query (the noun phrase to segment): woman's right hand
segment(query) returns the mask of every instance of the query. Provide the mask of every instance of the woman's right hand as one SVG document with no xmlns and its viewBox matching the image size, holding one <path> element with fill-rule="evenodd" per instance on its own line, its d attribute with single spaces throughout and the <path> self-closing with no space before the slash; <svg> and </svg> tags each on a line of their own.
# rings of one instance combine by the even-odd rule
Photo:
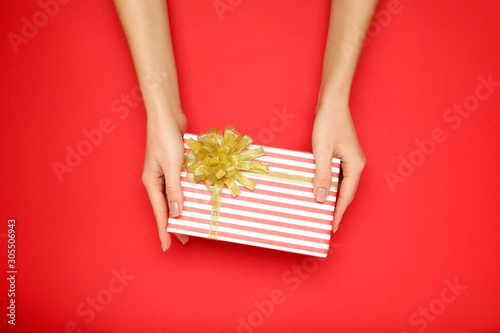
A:
<svg viewBox="0 0 500 333">
<path fill-rule="evenodd" d="M 180 180 L 180 176 L 185 156 L 183 138 L 187 125 L 187 119 L 180 108 L 166 111 L 167 112 L 148 113 L 147 128 L 147 138 L 145 158 L 142 179 L 144 185 L 148 193 L 157 223 L 159 236 L 163 251 L 165 251 L 171 246 L 171 235 L 167 232 L 168 216 L 169 212 L 175 217 L 179 216 L 182 212 L 184 199 Z M 184 244 L 189 240 L 189 236 L 176 234 L 180 241 Z"/>
</svg>

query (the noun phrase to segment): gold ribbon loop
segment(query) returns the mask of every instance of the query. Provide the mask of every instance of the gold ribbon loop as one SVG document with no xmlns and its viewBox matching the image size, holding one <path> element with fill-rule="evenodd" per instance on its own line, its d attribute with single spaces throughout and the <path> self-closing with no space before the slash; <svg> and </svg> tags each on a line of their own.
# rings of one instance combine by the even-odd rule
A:
<svg viewBox="0 0 500 333">
<path fill-rule="evenodd" d="M 264 151 L 262 147 L 251 149 L 246 149 L 252 144 L 252 139 L 247 135 L 243 136 L 235 130 L 233 126 L 226 126 L 224 136 L 219 128 L 212 128 L 198 135 L 198 141 L 191 138 L 186 141 L 186 145 L 191 149 L 186 155 L 184 164 L 187 170 L 187 179 L 191 182 L 196 183 L 202 179 L 211 193 L 211 204 L 212 208 L 210 225 L 209 230 L 209 239 L 217 239 L 217 233 L 223 187 L 226 185 L 234 197 L 241 193 L 236 181 L 253 191 L 257 185 L 238 171 L 255 172 L 269 172 L 269 165 L 258 161 L 251 160 L 264 155 Z"/>
</svg>

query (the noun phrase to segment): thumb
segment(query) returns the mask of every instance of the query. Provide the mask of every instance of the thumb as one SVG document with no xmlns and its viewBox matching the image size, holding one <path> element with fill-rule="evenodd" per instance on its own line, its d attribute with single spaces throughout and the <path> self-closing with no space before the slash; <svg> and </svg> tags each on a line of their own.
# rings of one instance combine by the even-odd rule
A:
<svg viewBox="0 0 500 333">
<path fill-rule="evenodd" d="M 314 180 L 314 195 L 317 201 L 321 203 L 325 201 L 330 191 L 331 184 L 332 178 L 332 170 L 331 172 L 332 164 L 331 159 L 331 154 L 319 153 L 314 153 L 316 165 L 316 170 Z"/>
<path fill-rule="evenodd" d="M 176 164 L 167 163 L 163 169 L 165 178 L 165 192 L 167 199 L 169 210 L 172 217 L 178 217 L 182 213 L 183 205 L 184 198 L 181 185 L 181 175 L 182 165 Z"/>
<path fill-rule="evenodd" d="M 178 163 L 172 164 L 167 163 L 164 169 L 165 183 L 165 192 L 170 213 L 173 218 L 177 217 L 181 214 L 183 210 L 183 206 L 184 198 L 182 189 L 181 184 L 181 179 L 182 163 L 179 165 Z M 184 244 L 189 240 L 189 236 L 180 234 L 176 234 L 177 238 Z"/>
</svg>

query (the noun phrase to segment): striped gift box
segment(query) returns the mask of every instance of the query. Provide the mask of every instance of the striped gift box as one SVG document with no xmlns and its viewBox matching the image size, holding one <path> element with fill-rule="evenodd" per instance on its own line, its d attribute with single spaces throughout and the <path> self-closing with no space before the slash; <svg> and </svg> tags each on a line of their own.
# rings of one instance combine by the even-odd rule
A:
<svg viewBox="0 0 500 333">
<path fill-rule="evenodd" d="M 232 242 L 320 257 L 327 257 L 332 230 L 333 215 L 337 193 L 336 189 L 331 189 L 324 204 L 316 202 L 313 193 L 313 186 L 266 178 L 258 174 L 244 173 L 247 177 L 258 184 L 254 192 L 240 185 L 241 194 L 235 197 L 224 186 L 218 226 L 217 240 Z M 208 238 L 211 213 L 210 194 L 202 180 L 195 184 L 188 181 L 185 167 L 181 174 L 181 182 L 185 198 L 183 213 L 177 218 L 169 217 L 167 232 Z M 264 146 L 265 156 L 255 159 L 269 164 L 269 170 L 314 178 L 315 164 L 313 154 Z M 340 163 L 340 159 L 334 158 L 332 162 L 332 180 L 338 182 Z M 184 134 L 184 143 L 190 138 L 197 139 L 196 135 Z M 185 145 L 186 152 L 190 149 Z M 250 148 L 257 148 L 253 144 Z"/>
</svg>

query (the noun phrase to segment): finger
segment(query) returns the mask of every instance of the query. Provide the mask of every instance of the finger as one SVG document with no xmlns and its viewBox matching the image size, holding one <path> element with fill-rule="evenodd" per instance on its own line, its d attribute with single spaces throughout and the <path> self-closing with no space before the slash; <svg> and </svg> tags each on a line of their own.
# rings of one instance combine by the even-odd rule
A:
<svg viewBox="0 0 500 333">
<path fill-rule="evenodd" d="M 346 163 L 343 167 L 343 174 L 344 176 L 341 183 L 340 182 L 339 194 L 336 202 L 333 223 L 333 232 L 336 232 L 344 214 L 347 208 L 354 198 L 359 182 L 362 170 L 362 166 L 352 166 Z"/>
<path fill-rule="evenodd" d="M 167 199 L 170 212 L 172 217 L 178 217 L 182 213 L 184 197 L 181 185 L 181 178 L 182 162 L 180 163 L 167 163 L 163 168 L 164 175 L 165 179 L 165 192 Z"/>
<path fill-rule="evenodd" d="M 183 203 L 184 199 L 181 184 L 180 174 L 182 169 L 182 164 L 169 164 L 164 168 L 165 184 L 165 192 L 166 194 L 170 212 L 172 217 L 178 217 L 182 213 L 183 207 Z M 178 239 L 184 244 L 189 241 L 189 236 L 180 234 L 175 234 Z"/>
<path fill-rule="evenodd" d="M 185 244 L 189 241 L 189 237 L 188 235 L 178 234 L 176 232 L 175 236 L 184 244 Z"/>
<path fill-rule="evenodd" d="M 332 158 L 331 152 L 327 153 L 320 151 L 315 151 L 314 154 L 315 158 L 316 168 L 314 180 L 314 187 L 313 191 L 315 196 L 316 201 L 321 203 L 325 201 L 330 191 L 331 184 L 332 178 L 332 173 L 331 169 L 332 165 Z"/>
<path fill-rule="evenodd" d="M 163 186 L 156 181 L 148 179 L 146 179 L 145 184 L 150 200 L 158 227 L 158 232 L 162 247 L 163 251 L 168 250 L 171 244 L 171 235 L 167 232 L 168 216 L 168 212 L 167 205 L 164 192 L 163 191 Z"/>
</svg>

